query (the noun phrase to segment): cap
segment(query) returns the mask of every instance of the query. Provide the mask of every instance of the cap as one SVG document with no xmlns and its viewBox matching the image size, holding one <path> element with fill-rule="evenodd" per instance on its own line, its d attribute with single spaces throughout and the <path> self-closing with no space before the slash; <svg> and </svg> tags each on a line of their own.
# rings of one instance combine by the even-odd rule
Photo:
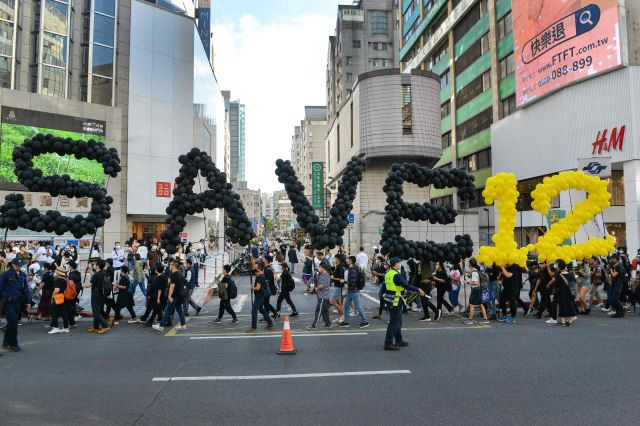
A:
<svg viewBox="0 0 640 426">
<path fill-rule="evenodd" d="M 13 265 L 20 266 L 20 267 L 23 266 L 23 262 L 21 258 L 19 257 L 14 257 L 11 262 Z"/>
<path fill-rule="evenodd" d="M 55 273 L 58 274 L 66 276 L 66 271 L 62 266 L 58 266 L 55 270 Z"/>
<path fill-rule="evenodd" d="M 390 260 L 390 264 L 393 265 L 402 262 L 402 259 L 398 257 L 392 257 Z"/>
</svg>

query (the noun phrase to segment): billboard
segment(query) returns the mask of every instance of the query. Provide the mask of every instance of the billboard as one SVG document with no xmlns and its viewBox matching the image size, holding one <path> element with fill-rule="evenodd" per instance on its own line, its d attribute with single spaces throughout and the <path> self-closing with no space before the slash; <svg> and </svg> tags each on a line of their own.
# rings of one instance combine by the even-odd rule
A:
<svg viewBox="0 0 640 426">
<path fill-rule="evenodd" d="M 312 162 L 312 205 L 314 210 L 323 210 L 325 202 L 324 185 L 324 162 Z"/>
<path fill-rule="evenodd" d="M 86 140 L 105 141 L 105 122 L 22 109 L 9 107 L 2 107 L 2 115 L 0 145 L 0 189 L 17 190 L 25 189 L 17 181 L 14 171 L 12 156 L 13 149 L 38 133 L 46 134 L 50 133 L 56 136 L 78 140 Z M 43 176 L 68 174 L 72 179 L 103 185 L 105 180 L 105 176 L 102 166 L 99 162 L 87 159 L 77 159 L 72 155 L 60 156 L 54 153 L 40 155 L 33 159 L 34 166 L 43 170 Z"/>
<path fill-rule="evenodd" d="M 513 0 L 512 11 L 514 34 L 514 57 L 516 68 L 516 105 L 521 106 L 574 82 L 620 66 L 622 62 L 621 57 L 618 0 Z"/>
</svg>

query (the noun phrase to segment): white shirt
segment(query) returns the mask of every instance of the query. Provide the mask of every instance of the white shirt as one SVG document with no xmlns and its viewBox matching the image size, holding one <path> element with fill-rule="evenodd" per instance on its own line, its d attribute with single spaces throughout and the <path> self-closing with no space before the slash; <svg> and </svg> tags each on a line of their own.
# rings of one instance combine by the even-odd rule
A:
<svg viewBox="0 0 640 426">
<path fill-rule="evenodd" d="M 471 285 L 472 287 L 476 287 L 478 286 L 480 282 L 479 278 L 479 274 L 477 270 L 473 270 L 471 273 Z"/>
<path fill-rule="evenodd" d="M 47 257 L 47 251 L 45 247 L 43 246 L 39 246 L 36 252 L 35 260 L 41 262 L 45 262 Z"/>
<path fill-rule="evenodd" d="M 356 264 L 363 270 L 367 270 L 369 261 L 368 256 L 365 252 L 361 252 L 356 255 Z"/>
<path fill-rule="evenodd" d="M 148 248 L 144 245 L 140 245 L 142 246 L 139 246 L 136 253 L 139 254 L 142 260 L 146 259 L 148 255 Z"/>
<path fill-rule="evenodd" d="M 112 252 L 111 257 L 113 260 L 113 264 L 114 268 L 122 267 L 124 263 L 124 251 L 125 250 L 121 249 L 116 250 L 115 248 Z"/>
</svg>

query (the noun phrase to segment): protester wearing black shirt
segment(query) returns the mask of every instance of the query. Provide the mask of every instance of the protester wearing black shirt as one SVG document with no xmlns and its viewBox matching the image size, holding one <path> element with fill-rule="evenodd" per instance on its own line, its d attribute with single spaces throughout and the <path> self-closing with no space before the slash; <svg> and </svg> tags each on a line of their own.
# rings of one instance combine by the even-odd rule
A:
<svg viewBox="0 0 640 426">
<path fill-rule="evenodd" d="M 219 311 L 218 316 L 213 323 L 220 324 L 225 311 L 229 313 L 232 317 L 232 324 L 236 324 L 239 322 L 236 314 L 231 305 L 231 301 L 229 291 L 229 286 L 235 284 L 230 276 L 231 269 L 231 265 L 227 264 L 223 266 L 223 277 L 218 284 L 218 292 L 220 299 Z"/>
<path fill-rule="evenodd" d="M 264 289 L 268 285 L 264 275 L 265 264 L 261 262 L 257 262 L 254 267 L 256 275 L 252 290 L 254 294 L 254 298 L 252 306 L 252 322 L 251 327 L 246 332 L 255 332 L 257 328 L 257 316 L 258 310 L 262 315 L 263 319 L 267 322 L 267 328 L 273 328 L 273 322 L 269 316 L 267 311 L 265 308 L 265 293 L 269 291 Z"/>
<path fill-rule="evenodd" d="M 106 281 L 107 279 L 104 270 L 105 266 L 105 261 L 102 259 L 98 259 L 96 263 L 96 271 L 92 276 L 89 284 L 85 284 L 83 288 L 91 288 L 91 306 L 93 318 L 93 327 L 88 330 L 90 332 L 103 333 L 109 330 L 109 325 L 102 315 L 103 293 L 105 285 L 111 283 Z"/>
<path fill-rule="evenodd" d="M 295 283 L 291 274 L 287 263 L 282 263 L 283 271 L 281 275 L 281 292 L 278 297 L 277 301 L 276 312 L 273 316 L 275 318 L 279 317 L 282 303 L 283 299 L 287 302 L 293 311 L 291 316 L 297 316 L 298 314 L 295 306 L 292 301 L 290 296 L 290 292 L 295 288 Z"/>
<path fill-rule="evenodd" d="M 520 290 L 518 281 L 519 277 L 519 269 L 518 265 L 513 264 L 506 267 L 501 267 L 502 283 L 503 287 L 499 299 L 499 303 L 502 314 L 501 318 L 498 320 L 509 322 L 515 322 L 516 312 L 517 314 L 516 299 L 517 294 Z M 509 304 L 510 316 L 507 318 L 507 303 Z"/>
<path fill-rule="evenodd" d="M 130 291 L 131 285 L 130 279 L 128 275 L 129 271 L 129 267 L 125 264 L 121 269 L 120 278 L 118 284 L 119 291 L 116 303 L 115 316 L 115 321 L 118 321 L 123 318 L 121 314 L 121 309 L 126 308 L 132 317 L 129 323 L 139 322 L 137 320 L 136 314 L 133 308 L 134 304 L 133 296 Z"/>
<path fill-rule="evenodd" d="M 163 274 L 164 270 L 164 266 L 158 262 L 150 278 L 150 283 L 149 290 L 147 294 L 147 305 L 145 313 L 140 320 L 144 321 L 146 326 L 153 326 L 154 320 L 162 318 L 163 295 L 165 291 L 167 280 Z"/>
<path fill-rule="evenodd" d="M 269 287 L 270 293 L 269 297 L 265 295 L 264 305 L 265 303 L 265 309 L 275 315 L 277 311 L 270 303 L 270 296 L 276 296 L 277 292 L 277 288 L 275 282 L 275 278 L 274 273 L 270 265 L 272 260 L 271 256 L 265 256 L 265 262 L 264 276 L 266 280 Z"/>
<path fill-rule="evenodd" d="M 75 318 L 77 315 L 77 304 L 79 300 L 79 295 L 81 291 L 82 287 L 81 282 L 81 275 L 79 271 L 77 271 L 77 263 L 74 261 L 70 261 L 68 264 L 69 268 L 68 279 L 74 283 L 76 291 L 76 298 L 72 300 L 66 302 L 67 312 L 71 329 L 76 327 Z"/>
<path fill-rule="evenodd" d="M 624 316 L 624 308 L 620 301 L 626 273 L 618 255 L 614 255 L 612 259 L 612 264 L 609 269 L 609 273 L 611 277 L 611 286 L 609 296 L 611 308 L 615 314 L 610 314 L 611 317 L 620 318 Z"/>
<path fill-rule="evenodd" d="M 180 261 L 174 258 L 171 262 L 171 271 L 169 275 L 168 284 L 167 302 L 159 328 L 153 328 L 163 332 L 163 327 L 169 324 L 170 317 L 174 311 L 178 312 L 180 323 L 178 330 L 187 330 L 183 306 L 184 279 L 179 271 Z"/>
<path fill-rule="evenodd" d="M 53 302 L 51 308 L 52 317 L 50 334 L 65 333 L 69 333 L 69 325 L 66 302 L 64 299 L 64 293 L 67 286 L 65 269 L 59 266 L 55 270 L 56 277 L 53 282 L 54 286 L 53 295 Z M 63 322 L 63 329 L 58 328 L 60 315 L 62 316 Z M 60 298 L 61 295 L 62 303 L 56 303 L 56 299 Z"/>
<path fill-rule="evenodd" d="M 435 275 L 432 279 L 436 283 L 437 299 L 437 308 L 439 313 L 443 312 L 442 311 L 442 306 L 445 306 L 449 313 L 453 311 L 453 307 L 444 299 L 445 293 L 451 290 L 451 282 L 448 274 L 446 270 L 443 262 L 439 262 L 439 268 Z"/>
<path fill-rule="evenodd" d="M 555 305 L 552 300 L 553 289 L 549 285 L 554 274 L 545 261 L 539 262 L 539 271 L 536 283 L 535 291 L 540 293 L 540 302 L 537 313 L 534 317 L 541 318 L 546 308 L 550 317 L 554 320 L 556 320 L 556 314 Z M 550 321 L 551 324 L 554 321 Z"/>
</svg>

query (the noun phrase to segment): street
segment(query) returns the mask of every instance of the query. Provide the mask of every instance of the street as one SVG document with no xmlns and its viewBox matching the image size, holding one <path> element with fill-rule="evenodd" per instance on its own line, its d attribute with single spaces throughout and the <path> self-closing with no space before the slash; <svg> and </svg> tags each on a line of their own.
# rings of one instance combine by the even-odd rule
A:
<svg viewBox="0 0 640 426">
<path fill-rule="evenodd" d="M 277 356 L 283 319 L 277 320 L 273 331 L 247 335 L 251 302 L 247 293 L 248 277 L 237 278 L 240 294 L 234 302 L 241 323 L 233 327 L 227 313 L 221 325 L 213 324 L 219 300 L 213 299 L 198 316 L 190 316 L 187 331 L 166 330 L 164 334 L 123 321 L 106 335 L 87 334 L 90 319 L 83 319 L 69 335 L 48 336 L 39 321 L 20 326 L 21 353 L 3 353 L 0 362 L 5 391 L 0 401 L 0 412 L 6 413 L 4 424 L 50 424 L 52 415 L 59 424 L 388 424 L 392 423 L 487 424 L 492 423 L 575 424 L 596 423 L 637 424 L 636 413 L 628 408 L 635 406 L 639 387 L 634 369 L 637 362 L 640 317 L 631 311 L 623 320 L 609 318 L 595 309 L 590 317 L 581 316 L 574 327 L 564 328 L 547 325 L 543 321 L 519 316 L 517 324 L 463 325 L 461 317 L 444 315 L 438 322 L 417 322 L 420 313 L 408 313 L 403 317 L 405 337 L 411 345 L 396 352 L 382 351 L 386 321 L 370 320 L 375 308 L 376 288 L 368 284 L 366 296 L 361 297 L 372 327 L 360 330 L 357 317 L 351 319 L 351 328 L 310 331 L 304 329 L 311 321 L 316 295 L 303 295 L 303 286 L 298 280 L 293 300 L 302 315 L 291 319 L 296 356 Z"/>
</svg>

